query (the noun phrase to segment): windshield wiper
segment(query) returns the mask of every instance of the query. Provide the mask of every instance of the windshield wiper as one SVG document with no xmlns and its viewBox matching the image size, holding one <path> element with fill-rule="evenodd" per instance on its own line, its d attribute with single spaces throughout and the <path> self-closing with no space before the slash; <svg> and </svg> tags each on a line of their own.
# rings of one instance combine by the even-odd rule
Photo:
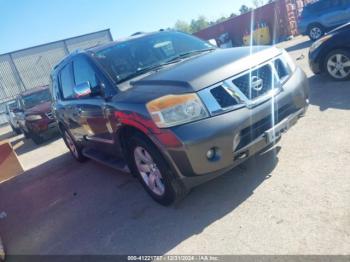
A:
<svg viewBox="0 0 350 262">
<path fill-rule="evenodd" d="M 210 48 L 208 49 L 196 50 L 188 52 L 182 53 L 162 63 L 146 67 L 137 69 L 137 71 L 129 75 L 124 78 L 120 79 L 117 83 L 120 83 L 129 80 L 133 78 L 141 75 L 151 71 L 157 70 L 167 65 L 178 62 L 185 58 L 187 58 L 200 53 L 207 52 L 214 50 L 216 48 Z"/>
<path fill-rule="evenodd" d="M 147 67 L 138 69 L 137 71 L 119 80 L 117 83 L 120 83 L 129 80 L 133 78 L 141 75 L 153 70 L 155 70 L 163 66 L 163 64 L 156 64 L 158 65 L 154 65 Z"/>
<path fill-rule="evenodd" d="M 178 55 L 166 61 L 166 63 L 170 63 L 175 61 L 179 61 L 185 58 L 191 57 L 192 56 L 198 54 L 215 50 L 215 48 L 211 48 L 207 49 L 195 50 L 189 52 L 185 52 Z"/>
</svg>

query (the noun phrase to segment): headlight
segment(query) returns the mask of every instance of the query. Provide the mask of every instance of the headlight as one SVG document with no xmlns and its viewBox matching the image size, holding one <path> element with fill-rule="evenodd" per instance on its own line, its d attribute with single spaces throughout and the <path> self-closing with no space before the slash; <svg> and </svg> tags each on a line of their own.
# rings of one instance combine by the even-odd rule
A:
<svg viewBox="0 0 350 262">
<path fill-rule="evenodd" d="M 175 95 L 168 95 L 154 100 L 146 104 L 146 106 L 152 118 L 156 125 L 160 128 L 164 128 L 178 125 L 201 119 L 208 117 L 207 111 L 203 104 L 199 98 L 196 94 L 192 93 L 193 94 Z"/>
<path fill-rule="evenodd" d="M 310 52 L 314 52 L 317 48 L 319 48 L 321 44 L 322 44 L 332 37 L 332 35 L 327 35 L 323 37 L 312 44 L 310 48 Z"/>
<path fill-rule="evenodd" d="M 29 115 L 24 118 L 28 121 L 34 121 L 42 119 L 42 116 L 40 115 Z"/>
<path fill-rule="evenodd" d="M 292 57 L 288 54 L 286 50 L 283 50 L 283 56 L 285 60 L 293 73 L 296 69 L 297 68 L 295 63 Z"/>
</svg>

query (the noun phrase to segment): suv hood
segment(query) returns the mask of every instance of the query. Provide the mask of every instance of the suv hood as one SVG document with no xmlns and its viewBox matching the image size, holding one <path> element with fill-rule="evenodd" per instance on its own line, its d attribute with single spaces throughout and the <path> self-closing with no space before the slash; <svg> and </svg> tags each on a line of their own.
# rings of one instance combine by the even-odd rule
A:
<svg viewBox="0 0 350 262">
<path fill-rule="evenodd" d="M 26 115 L 41 114 L 47 113 L 51 111 L 51 103 L 49 100 L 48 102 L 42 103 L 30 108 L 25 110 L 25 113 Z"/>
<path fill-rule="evenodd" d="M 197 91 L 217 83 L 258 65 L 280 54 L 282 51 L 274 47 L 260 46 L 254 47 L 243 47 L 224 49 L 220 49 L 185 60 L 177 64 L 161 70 L 131 83 L 135 86 L 156 86 L 158 91 L 160 86 L 172 87 L 179 86 L 186 88 L 189 92 Z"/>
</svg>

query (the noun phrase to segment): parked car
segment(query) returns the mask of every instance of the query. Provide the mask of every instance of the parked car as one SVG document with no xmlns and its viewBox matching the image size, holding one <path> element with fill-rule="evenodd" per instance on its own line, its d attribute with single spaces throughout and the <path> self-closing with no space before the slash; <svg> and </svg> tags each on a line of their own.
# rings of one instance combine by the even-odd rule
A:
<svg viewBox="0 0 350 262">
<path fill-rule="evenodd" d="M 6 104 L 5 111 L 8 121 L 12 129 L 16 134 L 20 134 L 21 132 L 18 122 L 17 117 L 15 113 L 18 108 L 17 102 L 16 100 L 12 100 Z"/>
<path fill-rule="evenodd" d="M 309 63 L 312 70 L 315 74 L 319 74 L 325 72 L 331 77 L 336 80 L 345 80 L 350 79 L 350 22 L 330 32 L 323 37 L 317 41 L 310 47 L 309 54 Z"/>
<path fill-rule="evenodd" d="M 31 138 L 36 144 L 41 144 L 47 138 L 53 134 L 58 132 L 57 125 L 52 114 L 51 107 L 51 95 L 48 86 L 44 86 L 42 87 L 34 88 L 27 91 L 18 96 L 17 101 L 18 99 L 19 108 L 17 111 L 17 115 L 20 129 L 24 134 L 27 138 Z"/>
<path fill-rule="evenodd" d="M 309 36 L 311 40 L 315 41 L 322 37 L 326 32 L 345 23 L 350 22 L 350 0 L 320 0 L 318 1 L 307 5 L 303 10 L 300 17 L 299 16 L 298 27 L 299 33 Z"/>
<path fill-rule="evenodd" d="M 227 49 L 219 49 L 193 36 L 173 31 L 165 31 L 138 35 L 122 41 L 74 53 L 68 56 L 53 69 L 52 76 L 53 111 L 65 142 L 75 159 L 82 161 L 86 158 L 91 158 L 121 170 L 129 170 L 138 177 L 145 189 L 153 199 L 164 205 L 168 205 L 181 198 L 194 186 L 225 173 L 245 160 L 275 143 L 277 138 L 305 114 L 308 104 L 308 81 L 303 72 L 293 61 L 285 51 L 272 47 L 243 47 Z"/>
</svg>

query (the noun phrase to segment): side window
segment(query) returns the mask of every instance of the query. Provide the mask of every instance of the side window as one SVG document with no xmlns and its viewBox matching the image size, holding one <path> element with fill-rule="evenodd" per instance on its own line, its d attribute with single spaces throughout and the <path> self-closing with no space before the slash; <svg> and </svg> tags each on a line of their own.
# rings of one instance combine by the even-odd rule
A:
<svg viewBox="0 0 350 262">
<path fill-rule="evenodd" d="M 82 57 L 79 57 L 73 61 L 74 75 L 76 86 L 85 82 L 89 82 L 91 87 L 93 88 L 97 86 L 98 82 L 95 71 L 94 69 L 86 58 Z"/>
<path fill-rule="evenodd" d="M 61 91 L 64 99 L 69 99 L 73 98 L 73 89 L 75 85 L 72 73 L 72 65 L 73 64 L 69 63 L 62 69 L 60 73 L 60 77 Z"/>
</svg>

